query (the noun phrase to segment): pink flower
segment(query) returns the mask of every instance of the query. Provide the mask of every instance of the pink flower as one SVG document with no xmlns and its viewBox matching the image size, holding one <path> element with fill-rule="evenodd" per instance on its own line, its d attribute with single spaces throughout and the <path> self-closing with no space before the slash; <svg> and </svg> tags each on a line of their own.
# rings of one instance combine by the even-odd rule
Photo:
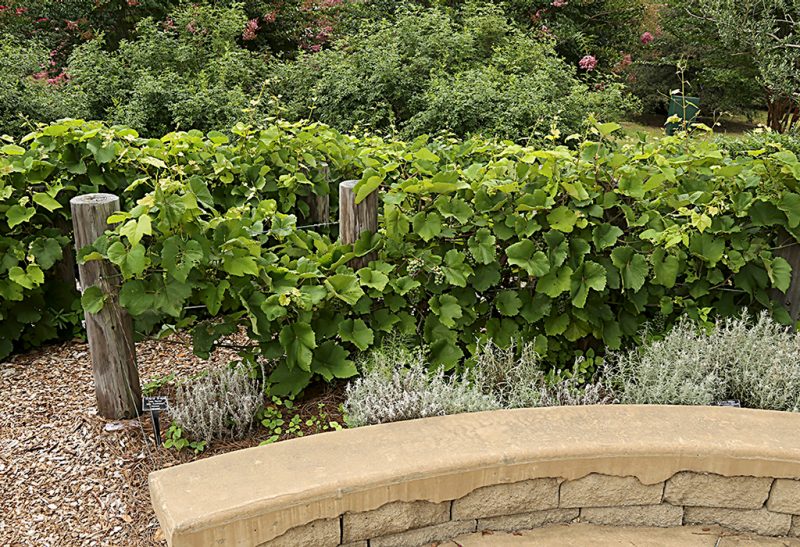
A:
<svg viewBox="0 0 800 547">
<path fill-rule="evenodd" d="M 48 21 L 48 18 L 44 17 L 41 17 L 36 20 L 37 23 L 40 23 Z"/>
<path fill-rule="evenodd" d="M 76 21 L 66 20 L 65 19 L 66 27 L 69 30 L 75 30 L 78 28 L 78 24 Z"/>
<path fill-rule="evenodd" d="M 317 52 L 321 51 L 321 45 L 319 44 L 314 44 L 309 47 L 309 50 L 313 52 Z"/>
<path fill-rule="evenodd" d="M 130 7 L 135 7 L 140 5 L 140 2 L 137 0 L 127 0 L 127 5 Z"/>
<path fill-rule="evenodd" d="M 16 8 L 15 12 L 17 16 L 18 15 L 22 15 L 28 11 L 28 9 L 23 7 L 19 7 L 21 8 Z"/>
<path fill-rule="evenodd" d="M 197 31 L 197 29 L 195 24 L 192 20 L 192 22 L 188 23 L 186 27 L 186 30 L 191 33 L 196 33 Z"/>
<path fill-rule="evenodd" d="M 9 9 L 9 7 L 5 5 L 0 5 L 0 12 L 5 11 Z"/>
<path fill-rule="evenodd" d="M 647 45 L 653 41 L 654 41 L 655 37 L 649 32 L 645 32 L 641 35 L 640 40 L 642 44 Z"/>
<path fill-rule="evenodd" d="M 590 55 L 585 55 L 579 62 L 580 68 L 587 71 L 591 71 L 595 69 L 597 65 L 597 60 L 594 56 Z"/>
<path fill-rule="evenodd" d="M 242 34 L 242 39 L 246 41 L 250 41 L 256 39 L 257 35 L 256 34 L 259 29 L 258 19 L 252 19 L 247 22 L 244 30 Z"/>
<path fill-rule="evenodd" d="M 567 4 L 567 0 L 553 0 L 551 4 L 554 7 L 559 8 L 563 7 Z"/>
<path fill-rule="evenodd" d="M 266 23 L 270 24 L 275 22 L 277 17 L 277 10 L 273 10 L 263 16 L 263 21 Z"/>
</svg>

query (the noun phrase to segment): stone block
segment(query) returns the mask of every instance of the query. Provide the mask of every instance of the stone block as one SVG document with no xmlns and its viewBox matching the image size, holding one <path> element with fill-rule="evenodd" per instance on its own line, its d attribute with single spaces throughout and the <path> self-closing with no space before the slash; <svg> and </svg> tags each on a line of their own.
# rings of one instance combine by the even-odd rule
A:
<svg viewBox="0 0 800 547">
<path fill-rule="evenodd" d="M 416 528 L 420 528 L 448 521 L 450 517 L 450 502 L 434 503 L 422 501 L 414 502 L 393 502 L 382 506 L 374 510 L 357 513 L 346 513 L 343 517 L 343 526 L 342 541 L 346 543 L 380 536 L 384 536 Z"/>
<path fill-rule="evenodd" d="M 688 472 L 682 472 L 676 474 L 667 481 L 664 493 L 664 501 L 676 505 L 703 507 L 718 507 L 744 509 L 757 509 L 763 506 L 768 497 L 773 478 L 739 477 L 724 477 L 719 475 Z"/>
<path fill-rule="evenodd" d="M 600 507 L 626 506 L 633 505 L 656 505 L 661 504 L 664 484 L 644 485 L 635 477 L 620 477 L 598 474 L 594 473 L 577 480 L 563 482 L 560 486 L 559 506 L 567 508 Z"/>
<path fill-rule="evenodd" d="M 295 547 L 299 545 L 315 545 L 321 547 L 332 547 L 340 544 L 340 527 L 339 518 L 334 519 L 327 519 L 317 520 L 305 525 L 293 528 L 276 538 L 265 543 L 259 545 L 259 547 Z"/>
<path fill-rule="evenodd" d="M 372 538 L 369 542 L 369 547 L 416 547 L 424 545 L 429 545 L 435 542 L 447 541 L 463 534 L 471 533 L 476 531 L 477 524 L 477 520 L 469 520 L 465 521 L 452 521 L 432 526 L 421 528 L 383 537 Z"/>
<path fill-rule="evenodd" d="M 653 505 L 605 507 L 591 507 L 581 509 L 580 514 L 581 521 L 595 524 L 612 526 L 647 527 L 664 527 L 681 526 L 683 517 L 683 508 L 667 504 Z"/>
<path fill-rule="evenodd" d="M 792 517 L 792 522 L 789 533 L 789 536 L 800 537 L 800 516 L 796 515 Z"/>
<path fill-rule="evenodd" d="M 792 516 L 787 514 L 775 513 L 765 509 L 749 510 L 703 507 L 684 507 L 684 524 L 700 524 L 711 525 L 716 524 L 735 531 L 748 532 L 769 536 L 786 536 L 792 525 Z"/>
<path fill-rule="evenodd" d="M 779 512 L 800 515 L 800 481 L 796 480 L 780 479 L 775 479 L 766 505 L 769 510 Z"/>
<path fill-rule="evenodd" d="M 558 507 L 558 479 L 552 478 L 545 478 L 495 485 L 479 488 L 464 497 L 453 502 L 452 515 L 453 520 L 460 520 L 518 514 L 547 509 L 553 509 Z"/>
<path fill-rule="evenodd" d="M 528 530 L 548 525 L 563 523 L 569 523 L 579 516 L 579 509 L 551 509 L 519 514 L 486 518 L 478 520 L 478 530 L 509 531 Z"/>
</svg>

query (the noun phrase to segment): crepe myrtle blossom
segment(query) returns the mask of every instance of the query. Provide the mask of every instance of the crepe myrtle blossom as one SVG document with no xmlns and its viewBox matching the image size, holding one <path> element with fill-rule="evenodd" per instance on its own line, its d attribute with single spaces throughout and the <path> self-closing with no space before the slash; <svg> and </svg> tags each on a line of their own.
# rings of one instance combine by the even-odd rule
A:
<svg viewBox="0 0 800 547">
<path fill-rule="evenodd" d="M 567 4 L 567 0 L 553 0 L 551 4 L 554 7 L 559 8 L 563 7 Z"/>
<path fill-rule="evenodd" d="M 244 30 L 242 34 L 242 39 L 246 41 L 250 41 L 256 39 L 256 34 L 259 29 L 258 19 L 252 19 L 247 22 Z"/>
<path fill-rule="evenodd" d="M 645 32 L 641 35 L 640 40 L 642 44 L 647 45 L 652 42 L 654 41 L 655 37 L 648 31 L 649 32 Z"/>
<path fill-rule="evenodd" d="M 592 55 L 585 55 L 579 62 L 580 68 L 587 71 L 591 71 L 595 69 L 597 65 L 597 59 Z"/>
</svg>

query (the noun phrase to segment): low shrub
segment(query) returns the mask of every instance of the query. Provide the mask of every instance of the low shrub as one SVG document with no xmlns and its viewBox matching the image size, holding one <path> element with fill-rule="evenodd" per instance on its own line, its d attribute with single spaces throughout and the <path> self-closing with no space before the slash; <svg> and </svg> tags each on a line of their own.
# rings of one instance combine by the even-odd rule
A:
<svg viewBox="0 0 800 547">
<path fill-rule="evenodd" d="M 657 340 L 626 352 L 617 353 L 611 352 L 606 357 L 606 368 L 603 375 L 605 382 L 612 386 L 622 404 L 654 404 L 707 405 L 723 399 L 725 395 L 724 369 L 718 358 L 720 347 L 716 344 L 710 343 L 712 339 L 693 322 L 684 318 L 661 340 Z"/>
<path fill-rule="evenodd" d="M 374 350 L 361 362 L 362 376 L 349 384 L 346 391 L 347 397 L 344 407 L 347 425 L 352 427 L 458 413 L 482 411 L 498 408 L 498 403 L 492 395 L 485 393 L 467 378 L 457 375 L 446 375 L 442 367 L 431 371 L 421 348 L 412 349 L 403 342 L 394 341 Z"/>
<path fill-rule="evenodd" d="M 681 321 L 661 339 L 647 343 L 641 347 L 624 353 L 611 353 L 608 357 L 603 381 L 616 392 L 620 402 L 635 404 L 670 404 L 705 405 L 725 400 L 737 400 L 743 407 L 790 411 L 800 411 L 800 334 L 776 323 L 763 311 L 755 320 L 746 313 L 738 317 L 721 318 L 711 330 L 699 327 L 691 321 Z"/>
<path fill-rule="evenodd" d="M 490 340 L 479 348 L 475 356 L 471 372 L 474 383 L 497 399 L 501 408 L 514 408 L 603 404 L 611 403 L 612 399 L 606 388 L 600 382 L 588 381 L 580 371 L 581 358 L 576 362 L 571 371 L 548 371 L 546 365 L 537 354 L 533 343 L 518 343 L 514 340 L 507 348 L 499 347 Z"/>
<path fill-rule="evenodd" d="M 179 383 L 176 390 L 175 402 L 168 412 L 178 427 L 193 440 L 209 442 L 219 439 L 238 439 L 244 437 L 251 431 L 255 417 L 264 404 L 264 397 L 259 384 L 250 378 L 249 371 L 240 365 L 214 368 L 196 378 Z"/>
</svg>

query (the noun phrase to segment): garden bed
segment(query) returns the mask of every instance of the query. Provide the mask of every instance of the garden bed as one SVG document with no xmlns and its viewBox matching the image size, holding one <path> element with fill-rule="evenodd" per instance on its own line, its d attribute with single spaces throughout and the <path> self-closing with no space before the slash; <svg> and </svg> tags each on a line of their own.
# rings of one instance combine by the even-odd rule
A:
<svg viewBox="0 0 800 547">
<path fill-rule="evenodd" d="M 0 501 L 0 545 L 105 545 L 148 546 L 165 544 L 147 494 L 147 476 L 152 471 L 196 459 L 256 445 L 270 437 L 270 433 L 260 426 L 248 439 L 213 443 L 206 452 L 198 456 L 187 450 L 179 452 L 153 447 L 153 433 L 149 418 L 116 422 L 104 419 L 96 415 L 91 363 L 85 342 L 74 341 L 15 356 L 0 364 L 0 479 L 5 488 Z M 208 362 L 193 356 L 185 336 L 175 335 L 160 341 L 148 341 L 137 344 L 137 357 L 143 384 L 170 374 L 189 376 L 211 366 L 227 362 L 235 354 L 219 349 Z M 301 417 L 318 411 L 318 402 L 324 403 L 329 414 L 337 413 L 339 394 L 323 391 L 296 408 Z"/>
</svg>

